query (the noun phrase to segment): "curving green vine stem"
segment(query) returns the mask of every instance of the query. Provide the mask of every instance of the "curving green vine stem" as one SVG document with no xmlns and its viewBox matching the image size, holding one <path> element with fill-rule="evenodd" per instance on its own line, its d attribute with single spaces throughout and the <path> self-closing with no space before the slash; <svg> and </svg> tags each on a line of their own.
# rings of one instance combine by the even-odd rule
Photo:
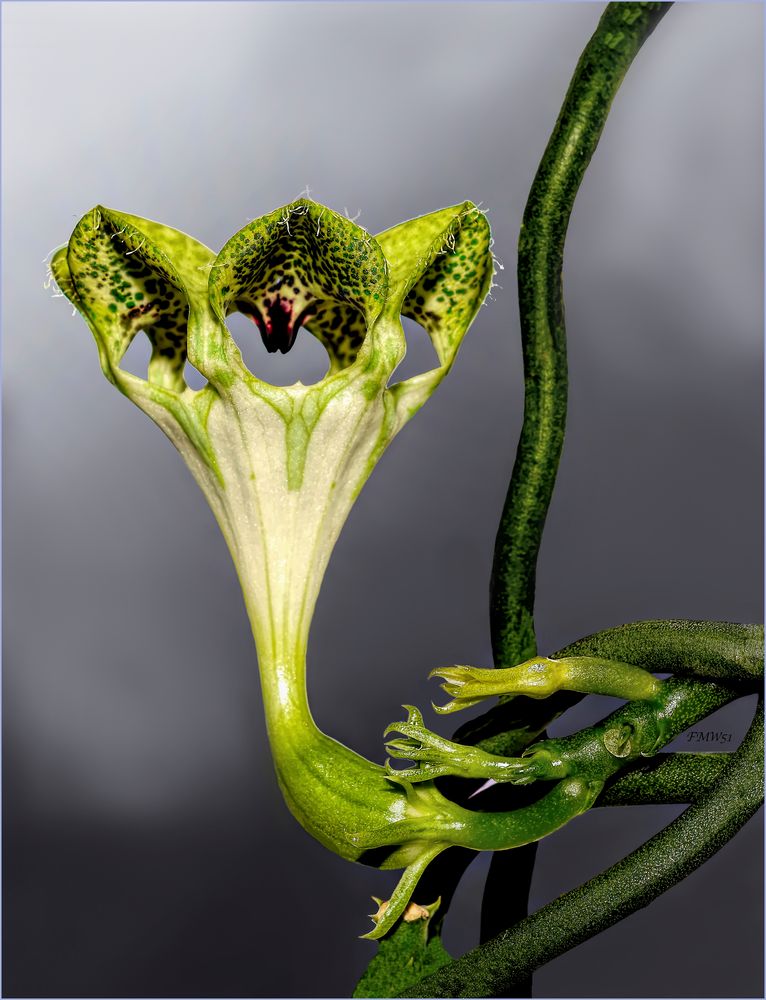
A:
<svg viewBox="0 0 766 1000">
<path fill-rule="evenodd" d="M 640 48 L 672 4 L 656 2 L 630 3 L 610 3 L 579 60 L 563 105 L 535 177 L 525 209 L 519 241 L 517 272 L 525 389 L 524 418 L 513 471 L 496 539 L 490 589 L 490 618 L 493 653 L 496 667 L 511 666 L 537 653 L 533 615 L 537 557 L 563 443 L 567 409 L 567 366 L 562 279 L 564 245 L 572 206 L 587 167 L 597 147 L 611 104 L 627 71 Z"/>
<path fill-rule="evenodd" d="M 558 118 L 535 177 L 525 209 L 519 241 L 517 270 L 525 391 L 524 418 L 511 479 L 497 534 L 490 586 L 490 626 L 495 667 L 511 666 L 537 653 L 533 613 L 537 559 L 547 512 L 550 504 L 565 433 L 568 379 L 562 277 L 564 246 L 570 215 L 582 178 L 596 148 L 617 90 L 641 47 L 672 3 L 609 3 L 579 61 Z M 495 885 L 512 879 L 518 886 L 529 885 L 537 847 L 532 845 L 519 855 L 494 855 L 485 893 L 482 917 L 482 941 L 526 913 L 526 901 L 519 892 L 515 914 L 507 909 L 503 890 Z M 501 739 L 493 741 L 493 752 L 508 752 Z"/>
<path fill-rule="evenodd" d="M 580 60 L 530 192 L 519 241 L 518 280 L 525 391 L 524 419 L 513 471 L 497 535 L 490 588 L 490 627 L 495 668 L 511 667 L 537 652 L 533 615 L 537 558 L 564 438 L 567 407 L 567 362 L 561 277 L 565 236 L 576 193 L 601 135 L 612 101 L 627 70 L 647 37 L 672 4 L 666 3 L 613 3 L 608 6 Z M 517 698 L 458 730 L 455 738 L 494 755 L 515 755 L 543 733 L 546 725 L 579 697 L 564 691 L 543 703 Z M 493 856 L 483 902 L 481 936 L 483 941 L 525 915 L 536 847 L 535 843 Z M 433 884 L 433 899 L 439 894 L 446 904 L 471 857 L 453 851 Z M 431 937 L 437 937 L 446 908 L 444 904 L 432 926 Z M 528 994 L 531 983 L 521 983 L 519 995 Z M 510 898 L 505 886 L 516 887 Z M 396 934 L 410 933 L 402 926 Z M 393 963 L 399 956 L 391 949 Z"/>
</svg>

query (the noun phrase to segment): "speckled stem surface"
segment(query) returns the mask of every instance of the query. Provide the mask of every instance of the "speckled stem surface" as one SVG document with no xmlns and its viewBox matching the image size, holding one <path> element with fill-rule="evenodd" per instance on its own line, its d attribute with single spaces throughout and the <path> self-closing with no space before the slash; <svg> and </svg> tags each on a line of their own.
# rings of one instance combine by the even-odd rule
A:
<svg viewBox="0 0 766 1000">
<path fill-rule="evenodd" d="M 680 752 L 660 755 L 632 769 L 621 772 L 604 790 L 595 802 L 595 806 L 650 805 L 685 804 L 697 802 L 714 788 L 733 759 L 733 753 L 700 753 Z"/>
<path fill-rule="evenodd" d="M 567 403 L 567 370 L 562 275 L 565 236 L 575 196 L 602 133 L 609 109 L 625 74 L 642 45 L 672 4 L 655 2 L 639 3 L 610 3 L 578 63 L 559 116 L 537 172 L 525 210 L 519 242 L 517 271 L 525 382 L 524 419 L 511 480 L 497 535 L 491 581 L 490 616 L 495 667 L 509 667 L 536 654 L 533 611 L 537 557 L 564 437 Z"/>
<path fill-rule="evenodd" d="M 545 520 L 552 495 L 565 432 L 567 408 L 567 366 L 562 277 L 564 242 L 574 201 L 585 171 L 598 143 L 615 94 L 640 47 L 672 4 L 655 2 L 609 4 L 578 63 L 560 113 L 533 182 L 524 213 L 518 248 L 517 274 L 524 371 L 525 398 L 523 423 L 510 483 L 497 533 L 490 584 L 490 624 L 494 666 L 509 667 L 534 655 L 537 651 L 533 616 L 537 559 Z M 523 902 L 515 915 L 501 906 L 494 882 L 512 877 L 520 887 L 519 898 L 525 897 L 537 848 L 530 846 L 521 856 L 495 855 L 491 864 L 482 911 L 482 941 L 527 912 Z"/>
<path fill-rule="evenodd" d="M 764 665 L 764 625 L 684 620 L 648 620 L 621 625 L 583 638 L 554 653 L 555 658 L 574 656 L 605 656 L 611 659 L 620 659 L 650 671 L 672 673 L 678 676 L 691 676 L 752 685 L 763 679 Z"/>
<path fill-rule="evenodd" d="M 535 969 L 643 907 L 696 869 L 715 853 L 749 820 L 763 802 L 763 702 L 759 700 L 756 716 L 739 750 L 733 754 L 717 785 L 658 834 L 614 866 L 579 887 L 568 892 L 503 933 L 438 972 L 419 981 L 418 985 L 400 995 L 411 997 L 494 997 L 511 995 L 517 983 L 524 981 Z"/>
</svg>

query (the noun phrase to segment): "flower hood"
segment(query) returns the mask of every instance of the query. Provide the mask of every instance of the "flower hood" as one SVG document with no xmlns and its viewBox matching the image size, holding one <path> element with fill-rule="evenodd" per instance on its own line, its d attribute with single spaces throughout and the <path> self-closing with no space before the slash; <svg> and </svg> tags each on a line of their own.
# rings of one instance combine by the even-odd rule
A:
<svg viewBox="0 0 766 1000">
<path fill-rule="evenodd" d="M 463 337 L 490 287 L 493 268 L 489 229 L 484 213 L 468 202 L 406 222 L 374 237 L 345 217 L 304 198 L 256 220 L 232 237 L 217 255 L 187 235 L 158 223 L 97 206 L 80 220 L 67 245 L 55 253 L 50 266 L 59 287 L 86 319 L 95 338 L 104 375 L 159 425 L 180 452 L 209 501 L 236 563 L 259 654 L 267 706 L 290 712 L 294 693 L 287 679 L 303 656 L 313 609 L 330 552 L 354 500 L 386 446 L 435 389 L 450 368 Z M 303 325 L 328 351 L 327 375 L 315 385 L 273 386 L 248 370 L 225 322 L 235 310 L 252 318 L 268 350 L 288 352 Z M 413 318 L 427 330 L 440 364 L 433 369 L 389 387 L 389 381 L 406 350 L 401 316 Z M 120 364 L 132 340 L 143 332 L 152 347 L 146 380 L 129 373 Z M 203 389 L 194 392 L 183 379 L 187 359 L 208 381 Z"/>
</svg>

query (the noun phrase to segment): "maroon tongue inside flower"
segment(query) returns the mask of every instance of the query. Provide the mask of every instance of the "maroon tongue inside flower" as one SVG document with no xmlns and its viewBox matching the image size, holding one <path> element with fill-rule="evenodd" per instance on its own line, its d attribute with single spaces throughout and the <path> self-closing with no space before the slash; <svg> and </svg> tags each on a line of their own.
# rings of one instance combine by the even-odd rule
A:
<svg viewBox="0 0 766 1000">
<path fill-rule="evenodd" d="M 279 352 L 286 354 L 294 344 L 296 336 L 301 326 L 315 311 L 309 306 L 305 306 L 296 316 L 295 312 L 296 300 L 283 297 L 277 294 L 272 298 L 263 300 L 263 310 L 250 303 L 237 303 L 238 309 L 255 323 L 260 332 L 263 343 L 269 353 Z"/>
</svg>

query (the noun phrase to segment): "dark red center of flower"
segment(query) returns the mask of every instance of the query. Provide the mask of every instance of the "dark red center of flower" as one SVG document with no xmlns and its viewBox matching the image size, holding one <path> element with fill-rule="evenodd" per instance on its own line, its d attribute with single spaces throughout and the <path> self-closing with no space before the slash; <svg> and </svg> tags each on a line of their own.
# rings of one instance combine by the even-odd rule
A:
<svg viewBox="0 0 766 1000">
<path fill-rule="evenodd" d="M 250 317 L 259 329 L 263 343 L 269 353 L 279 352 L 286 354 L 292 347 L 300 327 L 315 311 L 310 303 L 298 311 L 295 306 L 302 305 L 296 298 L 284 297 L 278 293 L 270 298 L 263 298 L 261 308 L 252 304 L 238 304 L 239 310 Z"/>
</svg>

